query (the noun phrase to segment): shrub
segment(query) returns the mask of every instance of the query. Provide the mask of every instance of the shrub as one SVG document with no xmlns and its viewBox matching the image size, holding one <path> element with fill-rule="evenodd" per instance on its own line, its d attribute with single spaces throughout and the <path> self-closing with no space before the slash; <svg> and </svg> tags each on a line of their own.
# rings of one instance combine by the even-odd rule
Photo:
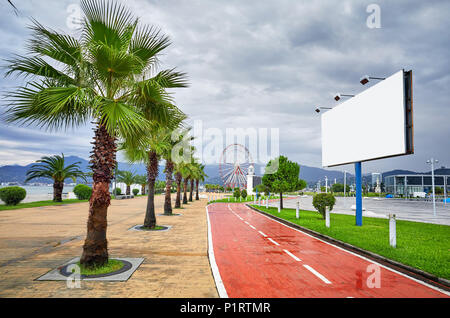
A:
<svg viewBox="0 0 450 318">
<path fill-rule="evenodd" d="M 81 200 L 89 200 L 92 194 L 92 188 L 91 188 L 88 186 L 83 184 L 79 184 L 74 187 L 73 191 L 78 199 Z"/>
<path fill-rule="evenodd" d="M 11 187 L 5 187 L 0 189 L 0 199 L 7 205 L 16 205 L 22 201 L 26 196 L 26 190 L 23 188 L 17 186 L 13 186 Z"/>
<path fill-rule="evenodd" d="M 247 195 L 247 193 L 246 189 L 244 189 L 241 191 L 241 195 L 243 199 L 246 199 Z"/>
<path fill-rule="evenodd" d="M 233 195 L 235 198 L 239 198 L 241 195 L 240 189 L 239 188 L 235 188 L 234 191 Z"/>
<path fill-rule="evenodd" d="M 119 188 L 115 188 L 113 191 L 113 195 L 121 195 L 121 189 Z"/>
<path fill-rule="evenodd" d="M 139 189 L 133 189 L 132 191 L 135 196 L 138 195 L 139 191 Z"/>
<path fill-rule="evenodd" d="M 332 193 L 321 193 L 320 194 L 316 194 L 313 198 L 313 205 L 316 209 L 322 216 L 325 220 L 325 215 L 326 207 L 329 207 L 330 211 L 332 210 L 335 204 L 336 200 Z"/>
</svg>

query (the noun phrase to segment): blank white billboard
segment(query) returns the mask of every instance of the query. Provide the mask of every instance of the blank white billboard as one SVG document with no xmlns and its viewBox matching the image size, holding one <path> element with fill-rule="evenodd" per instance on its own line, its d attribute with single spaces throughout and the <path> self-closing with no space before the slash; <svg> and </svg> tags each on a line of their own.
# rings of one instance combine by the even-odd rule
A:
<svg viewBox="0 0 450 318">
<path fill-rule="evenodd" d="M 322 166 L 327 167 L 414 153 L 413 152 L 412 97 L 412 71 L 406 72 L 402 70 L 321 115 L 322 133 Z"/>
</svg>

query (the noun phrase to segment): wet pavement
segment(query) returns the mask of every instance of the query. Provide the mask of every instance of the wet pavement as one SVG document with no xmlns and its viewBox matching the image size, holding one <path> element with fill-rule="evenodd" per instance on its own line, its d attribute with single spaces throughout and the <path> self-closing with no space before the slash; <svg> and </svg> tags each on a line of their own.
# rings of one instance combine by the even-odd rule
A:
<svg viewBox="0 0 450 318">
<path fill-rule="evenodd" d="M 229 297 L 277 298 L 282 297 L 343 297 L 386 297 L 390 298 L 421 297 L 449 297 L 450 294 L 369 260 L 320 240 L 298 230 L 291 228 L 252 210 L 241 203 L 215 203 L 208 206 L 208 214 L 211 226 L 212 241 L 215 258 L 222 282 Z"/>
<path fill-rule="evenodd" d="M 372 217 L 378 217 L 387 218 L 389 214 L 395 214 L 397 219 L 436 224 L 450 225 L 450 203 L 436 202 L 436 216 L 433 215 L 433 206 L 432 202 L 422 201 L 412 201 L 403 199 L 371 198 L 363 198 L 363 216 Z M 355 204 L 355 197 L 336 197 L 336 204 L 331 213 L 340 213 L 344 214 L 355 215 L 355 211 L 351 209 Z M 283 205 L 286 208 L 295 208 L 297 200 L 300 200 L 300 208 L 304 210 L 316 211 L 312 204 L 312 196 L 302 196 L 300 197 L 291 197 L 284 200 Z M 270 206 L 278 206 L 278 201 L 270 203 Z"/>
</svg>

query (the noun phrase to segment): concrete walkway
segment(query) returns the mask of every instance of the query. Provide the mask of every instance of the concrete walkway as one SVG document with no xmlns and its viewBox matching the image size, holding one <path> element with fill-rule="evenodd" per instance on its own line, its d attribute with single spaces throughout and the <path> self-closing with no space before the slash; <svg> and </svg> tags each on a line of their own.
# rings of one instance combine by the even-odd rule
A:
<svg viewBox="0 0 450 318">
<path fill-rule="evenodd" d="M 81 255 L 85 235 L 88 212 L 88 203 L 83 203 L 60 206 L 33 208 L 0 212 L 0 297 L 184 297 L 218 297 L 207 254 L 207 225 L 205 211 L 206 200 L 192 202 L 183 209 L 173 211 L 183 216 L 157 216 L 157 223 L 161 225 L 172 225 L 171 230 L 163 232 L 146 232 L 128 231 L 132 226 L 143 223 L 146 204 L 146 197 L 118 201 L 113 200 L 108 212 L 108 232 L 109 252 L 111 257 L 144 257 L 145 261 L 127 282 L 118 282 L 82 281 L 80 289 L 68 289 L 65 281 L 42 282 L 33 280 L 75 257 Z M 157 213 L 162 213 L 163 198 L 160 194 L 156 199 Z"/>
</svg>

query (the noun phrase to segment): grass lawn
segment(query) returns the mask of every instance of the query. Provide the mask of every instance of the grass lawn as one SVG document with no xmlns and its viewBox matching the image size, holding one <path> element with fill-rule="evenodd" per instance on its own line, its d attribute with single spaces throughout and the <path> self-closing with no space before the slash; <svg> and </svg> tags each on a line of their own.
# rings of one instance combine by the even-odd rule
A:
<svg viewBox="0 0 450 318">
<path fill-rule="evenodd" d="M 119 270 L 124 266 L 123 262 L 119 260 L 109 259 L 107 264 L 101 267 L 87 268 L 81 265 L 80 266 L 80 262 L 77 262 L 77 264 L 80 268 L 81 275 L 96 275 L 109 273 L 114 272 Z"/>
<path fill-rule="evenodd" d="M 355 226 L 355 216 L 349 215 L 330 213 L 330 228 L 326 228 L 325 221 L 318 212 L 300 210 L 300 219 L 295 218 L 295 209 L 284 209 L 279 213 L 275 207 L 267 208 L 253 205 L 253 207 L 309 229 L 372 252 L 407 265 L 411 266 L 445 279 L 450 279 L 450 226 L 397 220 L 397 248 L 392 248 L 389 244 L 389 219 L 363 217 L 363 227 Z"/>
<path fill-rule="evenodd" d="M 32 202 L 26 203 L 20 203 L 17 205 L 13 206 L 9 206 L 2 204 L 0 206 L 0 211 L 7 210 L 13 210 L 18 209 L 29 208 L 47 206 L 51 206 L 78 203 L 84 202 L 88 202 L 88 200 L 68 199 L 64 200 L 62 201 L 64 202 L 55 202 L 51 200 L 41 201 Z"/>
<path fill-rule="evenodd" d="M 151 228 L 142 226 L 141 229 L 149 231 L 155 231 L 165 229 L 165 228 L 166 227 L 157 225 L 153 228 Z"/>
</svg>

